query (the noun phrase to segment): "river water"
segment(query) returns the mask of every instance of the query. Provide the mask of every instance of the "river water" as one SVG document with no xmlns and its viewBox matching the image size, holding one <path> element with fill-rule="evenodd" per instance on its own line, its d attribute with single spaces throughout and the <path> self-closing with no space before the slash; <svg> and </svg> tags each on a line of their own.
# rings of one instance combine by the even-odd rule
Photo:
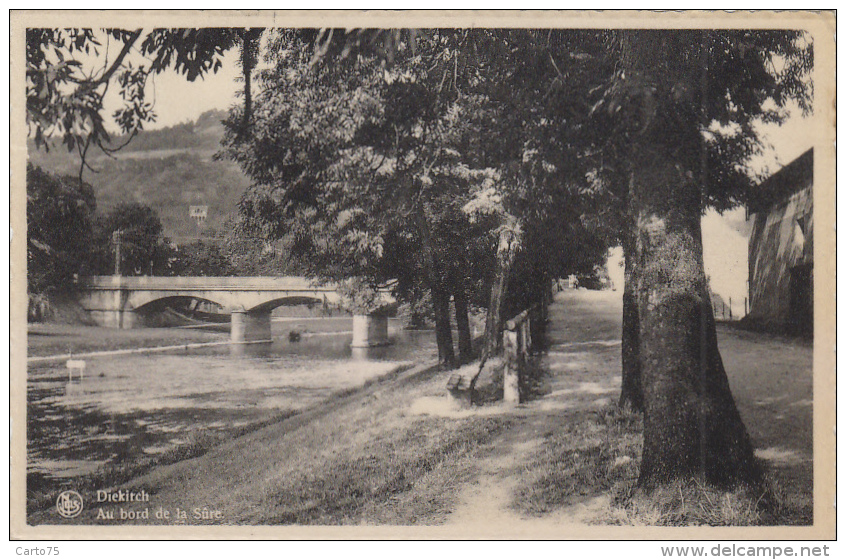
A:
<svg viewBox="0 0 846 560">
<path fill-rule="evenodd" d="M 351 350 L 351 318 L 278 320 L 273 323 L 273 343 L 209 346 L 162 352 L 87 357 L 84 379 L 69 380 L 64 360 L 31 364 L 28 369 L 27 445 L 28 491 L 42 492 L 75 478 L 122 467 L 202 443 L 236 434 L 268 421 L 283 418 L 322 401 L 337 392 L 352 388 L 402 367 L 437 358 L 437 352 L 432 331 L 404 331 L 397 320 L 389 324 L 390 346 Z M 289 338 L 291 330 L 301 334 L 297 342 Z"/>
</svg>

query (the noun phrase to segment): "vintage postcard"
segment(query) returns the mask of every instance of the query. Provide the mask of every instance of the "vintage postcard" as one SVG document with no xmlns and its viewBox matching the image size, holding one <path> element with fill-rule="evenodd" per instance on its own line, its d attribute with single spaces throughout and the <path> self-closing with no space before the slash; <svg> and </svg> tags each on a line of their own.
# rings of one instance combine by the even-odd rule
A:
<svg viewBox="0 0 846 560">
<path fill-rule="evenodd" d="M 835 14 L 828 12 L 471 12 L 11 11 L 11 536 L 15 539 L 833 539 L 835 535 L 835 173 Z"/>
</svg>

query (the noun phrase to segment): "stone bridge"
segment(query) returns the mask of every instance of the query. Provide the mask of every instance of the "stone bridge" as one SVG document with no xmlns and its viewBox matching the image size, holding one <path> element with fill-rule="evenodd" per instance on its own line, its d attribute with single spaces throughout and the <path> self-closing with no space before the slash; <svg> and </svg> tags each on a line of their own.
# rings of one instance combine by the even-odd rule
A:
<svg viewBox="0 0 846 560">
<path fill-rule="evenodd" d="M 231 341 L 238 343 L 271 340 L 271 311 L 278 306 L 314 303 L 344 306 L 347 302 L 334 285 L 328 284 L 320 285 L 304 277 L 169 277 L 131 276 L 92 276 L 81 281 L 80 303 L 98 325 L 114 328 L 129 329 L 144 326 L 143 316 L 145 311 L 171 300 L 188 297 L 220 304 L 224 313 L 231 313 Z M 385 304 L 381 309 L 367 315 L 353 315 L 353 346 L 371 346 L 387 343 L 387 318 L 395 303 L 386 289 L 383 297 Z"/>
</svg>

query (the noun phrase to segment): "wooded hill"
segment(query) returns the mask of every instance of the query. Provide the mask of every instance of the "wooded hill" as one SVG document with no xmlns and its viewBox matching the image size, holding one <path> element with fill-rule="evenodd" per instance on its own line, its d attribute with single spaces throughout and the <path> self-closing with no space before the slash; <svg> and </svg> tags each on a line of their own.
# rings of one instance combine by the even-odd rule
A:
<svg viewBox="0 0 846 560">
<path fill-rule="evenodd" d="M 237 211 L 237 204 L 249 181 L 241 172 L 237 165 L 229 161 L 217 161 L 213 159 L 224 131 L 221 121 L 227 114 L 223 111 L 210 111 L 203 114 L 196 120 L 157 130 L 140 132 L 128 145 L 110 157 L 94 149 L 87 159 L 96 172 L 86 169 L 83 178 L 94 187 L 98 213 L 106 213 L 121 202 L 138 202 L 152 207 L 158 214 L 162 222 L 165 235 L 178 241 L 186 241 L 194 237 L 206 237 L 222 231 L 226 218 Z M 69 153 L 63 145 L 57 143 L 47 152 L 37 149 L 31 140 L 28 144 L 28 155 L 31 162 L 52 173 L 79 175 L 79 158 L 75 152 Z M 208 205 L 208 218 L 201 228 L 188 215 L 190 205 Z M 113 137 L 112 144 L 117 147 L 126 141 L 126 137 Z"/>
</svg>

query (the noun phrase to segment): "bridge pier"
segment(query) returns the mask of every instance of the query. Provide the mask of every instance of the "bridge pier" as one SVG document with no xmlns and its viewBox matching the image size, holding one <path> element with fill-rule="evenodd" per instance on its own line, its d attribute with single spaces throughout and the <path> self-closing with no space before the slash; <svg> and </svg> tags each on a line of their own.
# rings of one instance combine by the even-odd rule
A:
<svg viewBox="0 0 846 560">
<path fill-rule="evenodd" d="M 369 315 L 353 315 L 353 335 L 351 345 L 354 348 L 364 348 L 389 344 L 388 333 L 388 316 L 381 314 L 373 314 Z"/>
<path fill-rule="evenodd" d="M 112 328 L 125 329 L 130 329 L 141 328 L 145 326 L 143 319 L 140 315 L 133 310 L 124 310 L 112 311 L 107 311 L 103 312 L 105 320 L 110 322 L 104 326 Z"/>
<path fill-rule="evenodd" d="M 87 298 L 86 305 L 90 318 L 99 326 L 118 329 L 131 329 L 144 326 L 141 316 L 132 309 L 127 309 L 128 292 L 123 287 L 123 276 L 115 276 L 105 277 L 106 281 L 104 283 L 109 289 L 96 292 Z"/>
<path fill-rule="evenodd" d="M 131 329 L 143 327 L 144 325 L 142 318 L 133 310 L 89 310 L 88 313 L 92 321 L 98 326 L 117 329 Z"/>
<path fill-rule="evenodd" d="M 236 309 L 231 312 L 231 322 L 230 341 L 233 343 L 243 343 L 265 341 L 272 341 L 271 326 L 271 311 L 258 311 L 248 312 L 243 309 Z"/>
</svg>

